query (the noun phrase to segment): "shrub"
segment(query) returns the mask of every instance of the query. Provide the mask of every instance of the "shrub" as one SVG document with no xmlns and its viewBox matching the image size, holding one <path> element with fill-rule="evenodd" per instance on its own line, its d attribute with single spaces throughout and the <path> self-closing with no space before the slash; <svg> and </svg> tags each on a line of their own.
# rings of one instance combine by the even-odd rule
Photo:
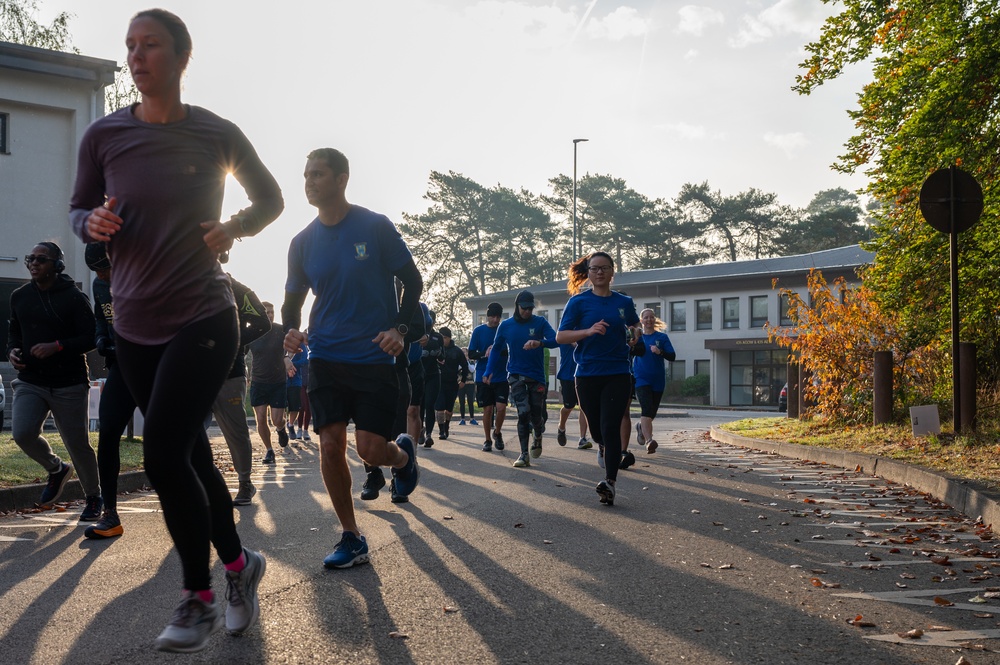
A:
<svg viewBox="0 0 1000 665">
<path fill-rule="evenodd" d="M 696 374 L 685 379 L 682 384 L 680 393 L 684 396 L 708 396 L 710 387 L 710 377 L 705 374 Z"/>
</svg>

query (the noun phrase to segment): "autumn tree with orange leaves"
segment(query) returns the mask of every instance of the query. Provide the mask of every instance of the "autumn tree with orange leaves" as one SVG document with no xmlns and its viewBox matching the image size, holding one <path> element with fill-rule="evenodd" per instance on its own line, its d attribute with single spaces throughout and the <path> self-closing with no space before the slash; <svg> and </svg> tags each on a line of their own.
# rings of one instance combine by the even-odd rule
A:
<svg viewBox="0 0 1000 665">
<path fill-rule="evenodd" d="M 871 423 L 873 415 L 874 352 L 892 351 L 894 367 L 894 417 L 899 420 L 905 419 L 908 406 L 940 401 L 947 409 L 948 394 L 939 387 L 950 385 L 951 368 L 949 357 L 935 347 L 916 343 L 899 318 L 886 313 L 870 289 L 863 285 L 850 289 L 842 277 L 829 286 L 820 271 L 812 270 L 807 280 L 808 298 L 788 289 L 780 289 L 789 302 L 788 316 L 793 326 L 766 326 L 770 339 L 789 349 L 815 380 L 801 387 L 807 400 L 816 406 L 810 408 L 836 421 L 854 424 Z"/>
</svg>

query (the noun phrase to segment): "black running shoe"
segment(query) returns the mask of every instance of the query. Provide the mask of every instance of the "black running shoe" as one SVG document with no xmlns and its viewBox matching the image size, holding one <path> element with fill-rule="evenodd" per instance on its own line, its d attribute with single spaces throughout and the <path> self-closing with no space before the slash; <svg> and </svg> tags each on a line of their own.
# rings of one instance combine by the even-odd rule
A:
<svg viewBox="0 0 1000 665">
<path fill-rule="evenodd" d="M 360 498 L 366 501 L 373 500 L 378 498 L 380 489 L 385 486 L 386 482 L 381 468 L 376 467 L 369 472 L 363 485 Z"/>
<path fill-rule="evenodd" d="M 392 503 L 405 503 L 409 502 L 408 496 L 402 495 L 396 492 L 395 478 L 390 483 L 390 499 Z"/>
<path fill-rule="evenodd" d="M 277 437 L 281 448 L 286 448 L 289 444 L 289 437 L 288 433 L 283 426 L 277 429 Z"/>
<path fill-rule="evenodd" d="M 62 493 L 66 484 L 72 476 L 73 468 L 69 465 L 63 462 L 59 470 L 49 474 L 47 482 L 39 500 L 39 505 L 50 505 L 56 501 Z"/>
<path fill-rule="evenodd" d="M 497 450 L 500 451 L 504 450 L 505 445 L 502 434 L 500 430 L 494 430 L 494 444 Z"/>
<path fill-rule="evenodd" d="M 622 455 L 619 465 L 619 469 L 626 469 L 630 467 L 635 464 L 635 458 L 634 454 L 629 451 L 625 451 Z"/>
<path fill-rule="evenodd" d="M 80 516 L 80 521 L 97 521 L 101 516 L 104 503 L 101 496 L 94 495 L 86 497 L 86 505 Z"/>
</svg>

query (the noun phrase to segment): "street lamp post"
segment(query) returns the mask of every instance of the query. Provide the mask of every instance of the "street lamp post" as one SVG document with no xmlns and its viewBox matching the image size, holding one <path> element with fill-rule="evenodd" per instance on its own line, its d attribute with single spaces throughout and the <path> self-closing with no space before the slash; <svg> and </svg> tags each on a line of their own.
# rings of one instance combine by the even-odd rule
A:
<svg viewBox="0 0 1000 665">
<path fill-rule="evenodd" d="M 577 145 L 581 142 L 587 142 L 589 139 L 584 138 L 573 139 L 573 244 L 571 261 L 576 261 L 582 248 L 582 236 L 580 239 L 578 250 L 577 209 Z"/>
</svg>

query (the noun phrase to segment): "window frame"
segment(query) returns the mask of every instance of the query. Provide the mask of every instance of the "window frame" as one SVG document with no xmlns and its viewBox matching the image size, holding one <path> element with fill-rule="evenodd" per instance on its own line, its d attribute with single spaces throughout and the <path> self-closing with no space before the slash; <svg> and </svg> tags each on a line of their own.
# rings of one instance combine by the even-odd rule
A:
<svg viewBox="0 0 1000 665">
<path fill-rule="evenodd" d="M 713 330 L 714 320 L 714 311 L 712 299 L 699 299 L 694 301 L 695 303 L 695 318 L 696 330 Z M 708 303 L 709 321 L 704 325 L 700 316 L 702 303 Z"/>
</svg>

